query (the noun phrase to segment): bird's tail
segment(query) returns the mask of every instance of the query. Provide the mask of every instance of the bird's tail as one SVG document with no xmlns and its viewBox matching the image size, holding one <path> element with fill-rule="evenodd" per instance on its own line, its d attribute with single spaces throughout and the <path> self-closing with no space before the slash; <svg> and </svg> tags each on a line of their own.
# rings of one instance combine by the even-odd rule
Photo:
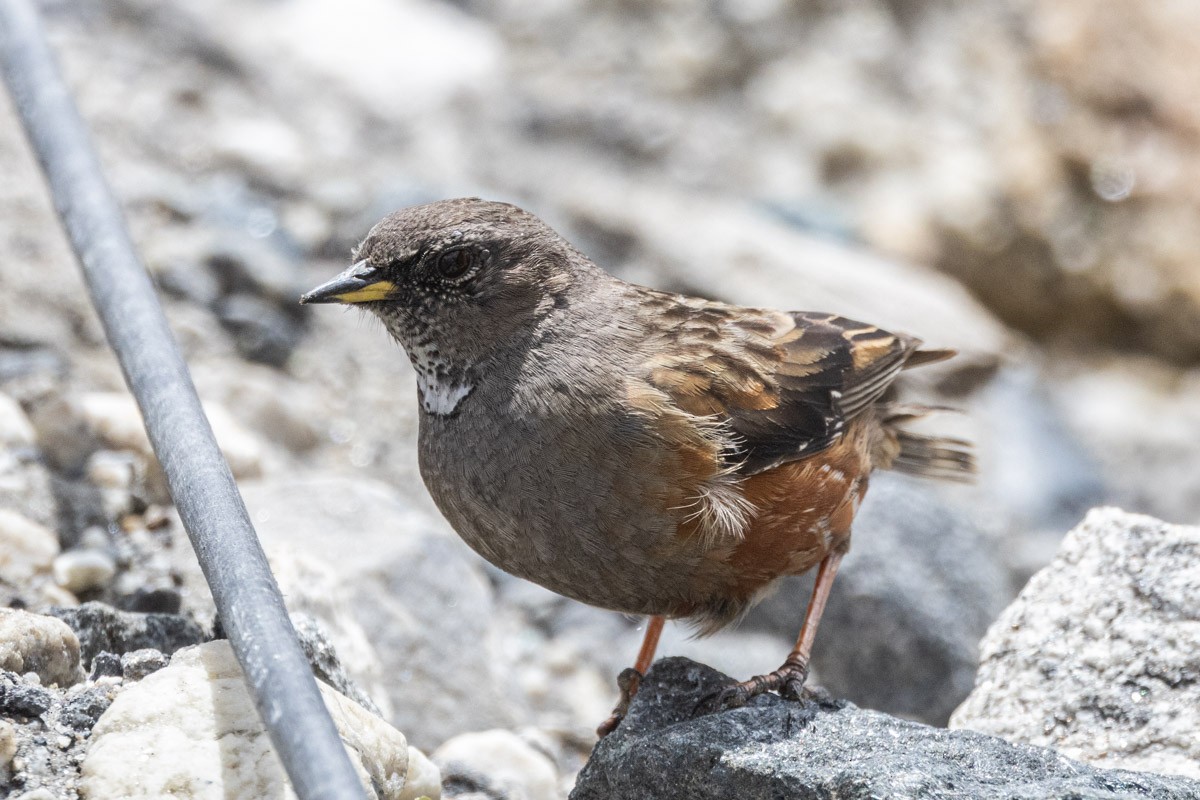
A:
<svg viewBox="0 0 1200 800">
<path fill-rule="evenodd" d="M 878 466 L 905 473 L 947 481 L 968 482 L 973 480 L 977 471 L 972 442 L 959 438 L 927 434 L 910 430 L 905 426 L 935 412 L 955 410 L 947 407 L 894 403 L 881 406 L 878 413 L 885 437 L 879 448 Z"/>
</svg>

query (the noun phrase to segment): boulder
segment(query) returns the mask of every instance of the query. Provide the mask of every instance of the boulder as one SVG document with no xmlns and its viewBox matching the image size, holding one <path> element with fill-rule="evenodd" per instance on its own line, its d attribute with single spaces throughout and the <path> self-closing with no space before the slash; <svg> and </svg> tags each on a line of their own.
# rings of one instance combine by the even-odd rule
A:
<svg viewBox="0 0 1200 800">
<path fill-rule="evenodd" d="M 714 694 L 733 680 L 687 659 L 666 659 L 651 669 L 620 728 L 598 744 L 571 794 L 571 800 L 606 800 L 617 796 L 669 800 L 808 798 L 812 800 L 947 800 L 966 797 L 1002 797 L 1011 800 L 1039 800 L 1066 797 L 1113 800 L 1135 796 L 1174 800 L 1190 800 L 1200 795 L 1200 781 L 1091 767 L 1044 748 L 1013 744 L 997 737 L 969 731 L 950 731 L 901 720 L 821 696 L 801 702 L 787 701 L 774 694 L 762 695 L 743 708 L 716 713 L 705 711 Z"/>
<path fill-rule="evenodd" d="M 1142 770 L 1200 778 L 1200 527 L 1178 526 L 1107 507 L 1095 510 L 1064 539 L 1056 560 L 1032 578 L 1016 600 L 992 626 L 982 644 L 982 662 L 974 691 L 954 714 L 951 727 L 995 734 L 1017 743 L 1054 747 L 1070 757 L 1100 766 Z"/>
</svg>

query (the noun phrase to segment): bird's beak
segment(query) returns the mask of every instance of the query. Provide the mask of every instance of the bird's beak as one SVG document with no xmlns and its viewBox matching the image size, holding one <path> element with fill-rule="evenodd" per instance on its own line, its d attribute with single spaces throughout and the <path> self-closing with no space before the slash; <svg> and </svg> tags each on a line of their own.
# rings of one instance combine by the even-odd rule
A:
<svg viewBox="0 0 1200 800">
<path fill-rule="evenodd" d="M 371 266 L 365 259 L 356 263 L 333 279 L 304 294 L 300 299 L 300 304 L 333 303 L 352 304 L 384 300 L 391 296 L 395 289 L 395 284 L 381 277 L 381 271 Z"/>
</svg>

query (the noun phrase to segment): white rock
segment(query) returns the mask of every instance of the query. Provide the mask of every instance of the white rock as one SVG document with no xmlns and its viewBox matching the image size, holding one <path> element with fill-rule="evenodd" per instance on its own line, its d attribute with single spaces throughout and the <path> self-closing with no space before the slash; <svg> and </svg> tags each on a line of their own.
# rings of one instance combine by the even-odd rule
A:
<svg viewBox="0 0 1200 800">
<path fill-rule="evenodd" d="M 297 0 L 284 4 L 253 5 L 235 4 L 237 19 L 226 19 L 219 38 L 249 65 L 268 64 L 304 74 L 314 80 L 343 90 L 377 116 L 404 122 L 413 111 L 441 105 L 464 92 L 477 92 L 498 75 L 501 49 L 499 40 L 487 26 L 449 5 L 425 2 L 396 3 L 385 0 L 345 0 L 335 9 L 320 0 Z M 220 19 L 222 15 L 205 13 L 199 22 Z"/>
<path fill-rule="evenodd" d="M 0 609 L 0 668 L 20 674 L 32 673 L 42 685 L 70 686 L 83 678 L 80 662 L 80 643 L 75 633 L 63 622 L 55 618 L 14 609 Z"/>
<path fill-rule="evenodd" d="M 488 797 L 502 797 L 511 800 L 558 800 L 558 776 L 556 767 L 549 757 L 510 731 L 500 729 L 458 735 L 446 742 L 431 756 L 446 781 L 459 780 L 479 787 Z"/>
<path fill-rule="evenodd" d="M 58 537 L 53 531 L 11 510 L 0 509 L 0 579 L 18 586 L 28 582 L 34 575 L 48 573 L 54 559 L 59 553 Z"/>
<path fill-rule="evenodd" d="M 29 446 L 34 444 L 36 440 L 34 429 L 18 402 L 6 394 L 0 393 L 0 445 L 12 446 Z"/>
<path fill-rule="evenodd" d="M 109 448 L 131 450 L 150 457 L 151 450 L 140 413 L 132 397 L 128 394 L 115 392 L 90 392 L 79 398 L 79 409 L 88 428 Z M 263 445 L 254 434 L 242 427 L 224 407 L 214 403 L 205 403 L 204 408 L 221 449 L 236 478 L 260 477 L 263 467 Z"/>
<path fill-rule="evenodd" d="M 952 716 L 951 727 L 979 730 L 1019 742 L 1055 748 L 1070 757 L 1101 766 L 1200 777 L 1200 598 L 1200 528 L 1167 524 L 1152 518 L 1106 508 L 1095 510 L 1064 539 L 1056 560 L 1032 578 L 1026 588 L 990 629 L 981 646 L 981 664 L 974 691 Z"/>
<path fill-rule="evenodd" d="M 116 564 L 113 558 L 104 551 L 93 549 L 78 549 L 64 552 L 55 559 L 53 565 L 54 580 L 62 587 L 76 594 L 81 592 L 106 586 L 112 579 L 116 572 Z"/>
<path fill-rule="evenodd" d="M 97 722 L 81 773 L 81 791 L 91 800 L 137 800 L 168 796 L 199 800 L 249 800 L 266 797 L 288 799 L 295 797 L 244 685 L 243 675 L 226 640 L 178 650 L 169 666 L 150 675 L 123 691 Z M 332 689 L 320 687 L 369 798 L 400 800 L 440 796 L 438 775 L 423 758 L 412 759 L 413 751 L 399 732 Z"/>
</svg>

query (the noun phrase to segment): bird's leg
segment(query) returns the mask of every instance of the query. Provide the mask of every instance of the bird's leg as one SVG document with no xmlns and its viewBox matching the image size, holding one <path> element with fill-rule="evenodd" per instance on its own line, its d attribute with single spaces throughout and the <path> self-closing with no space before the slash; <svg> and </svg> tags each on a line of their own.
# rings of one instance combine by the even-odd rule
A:
<svg viewBox="0 0 1200 800">
<path fill-rule="evenodd" d="M 597 728 L 598 735 L 602 738 L 616 729 L 624 717 L 633 698 L 640 687 L 640 682 L 652 663 L 663 627 L 665 618 L 659 615 L 649 617 L 645 634 L 634 667 L 623 670 L 618 677 L 620 696 L 611 716 Z"/>
<path fill-rule="evenodd" d="M 799 699 L 808 675 L 810 657 L 818 626 L 824 611 L 843 553 L 833 552 L 826 556 L 819 566 L 812 594 L 796 644 L 781 667 L 766 675 L 756 676 L 722 690 L 717 699 L 717 707 L 722 708 L 735 708 L 746 704 L 751 698 L 768 691 L 776 690 L 789 699 Z"/>
</svg>

